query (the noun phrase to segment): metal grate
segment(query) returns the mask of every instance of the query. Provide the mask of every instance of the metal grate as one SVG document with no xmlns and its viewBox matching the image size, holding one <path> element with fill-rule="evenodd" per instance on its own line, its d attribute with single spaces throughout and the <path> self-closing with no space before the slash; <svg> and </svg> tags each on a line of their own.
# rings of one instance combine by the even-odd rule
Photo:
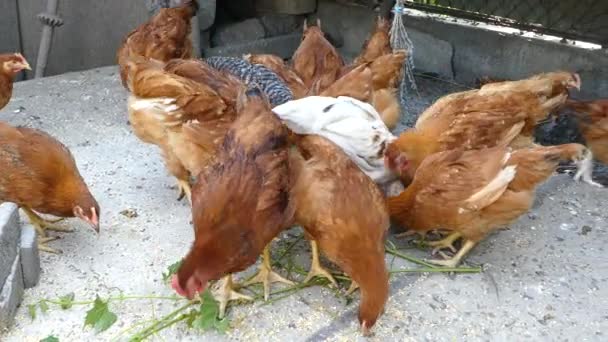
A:
<svg viewBox="0 0 608 342">
<path fill-rule="evenodd" d="M 598 44 L 608 48 L 608 0 L 407 0 L 404 6 L 412 8 L 464 18 L 488 22 L 499 25 L 528 30 L 540 33 L 554 35 L 570 39 L 585 41 Z"/>
</svg>

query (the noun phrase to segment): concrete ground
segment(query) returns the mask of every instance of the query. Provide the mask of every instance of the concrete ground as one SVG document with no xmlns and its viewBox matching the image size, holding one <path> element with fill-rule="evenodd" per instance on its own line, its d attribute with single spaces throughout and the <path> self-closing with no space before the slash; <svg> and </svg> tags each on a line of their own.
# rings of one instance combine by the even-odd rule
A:
<svg viewBox="0 0 608 342">
<path fill-rule="evenodd" d="M 36 341 L 51 334 L 63 341 L 97 341 L 126 340 L 130 334 L 118 334 L 136 323 L 162 316 L 183 303 L 164 300 L 137 300 L 110 303 L 119 320 L 111 329 L 97 335 L 89 328 L 83 329 L 85 313 L 91 306 L 77 306 L 65 311 L 55 307 L 31 321 L 26 305 L 74 292 L 78 301 L 113 295 L 173 295 L 172 290 L 161 280 L 161 272 L 187 252 L 193 237 L 187 203 L 175 201 L 174 181 L 165 171 L 156 148 L 139 142 L 131 132 L 126 115 L 126 93 L 119 84 L 116 67 L 108 67 L 89 71 L 17 83 L 12 101 L 0 114 L 0 120 L 45 129 L 70 147 L 84 176 L 101 205 L 102 230 L 99 236 L 77 220 L 69 221 L 78 229 L 50 245 L 64 250 L 62 255 L 42 254 L 43 272 L 39 286 L 27 291 L 12 330 L 0 336 L 0 340 L 9 342 Z M 573 182 L 567 175 L 557 175 L 540 188 L 534 208 L 510 227 L 489 237 L 472 252 L 467 260 L 470 265 L 483 265 L 484 272 L 477 274 L 430 274 L 408 273 L 395 274 L 391 280 L 391 295 L 385 312 L 378 322 L 370 341 L 530 340 L 599 341 L 608 339 L 608 260 L 605 249 L 608 244 L 608 191 Z M 158 334 L 151 340 L 180 341 L 210 340 L 285 341 L 361 341 L 356 316 L 359 295 L 349 302 L 326 287 L 308 288 L 266 306 L 262 302 L 232 307 L 229 311 L 232 327 L 226 335 L 189 330 L 183 322 Z M 459 89 L 443 82 L 420 79 L 421 96 L 408 96 L 407 108 L 412 112 L 419 111 L 441 94 Z M 282 234 L 273 247 L 274 255 L 301 234 L 297 228 Z M 307 268 L 308 246 L 303 240 L 296 245 L 296 259 Z M 413 268 L 413 264 L 387 256 L 391 270 Z M 400 241 L 405 253 L 426 257 L 428 252 L 415 249 Z M 132 214 L 120 214 L 129 208 Z"/>
</svg>

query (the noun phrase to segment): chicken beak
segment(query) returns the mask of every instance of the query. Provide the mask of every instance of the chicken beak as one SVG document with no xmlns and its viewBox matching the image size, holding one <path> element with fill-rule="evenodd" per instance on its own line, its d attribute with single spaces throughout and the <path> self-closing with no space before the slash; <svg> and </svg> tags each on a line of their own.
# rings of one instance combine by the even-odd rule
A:
<svg viewBox="0 0 608 342">
<path fill-rule="evenodd" d="M 361 334 L 365 337 L 366 337 L 370 336 L 371 332 L 369 327 L 367 327 L 367 322 L 364 321 L 361 325 Z"/>
<path fill-rule="evenodd" d="M 89 222 L 94 230 L 99 234 L 100 231 L 99 220 L 97 213 L 95 208 L 91 208 L 92 216 L 89 221 Z"/>
<path fill-rule="evenodd" d="M 21 64 L 21 66 L 23 69 L 31 71 L 32 69 L 29 64 L 28 62 L 25 62 Z"/>
<path fill-rule="evenodd" d="M 91 226 L 95 231 L 98 235 L 100 232 L 100 227 L 98 222 L 90 222 Z"/>
</svg>

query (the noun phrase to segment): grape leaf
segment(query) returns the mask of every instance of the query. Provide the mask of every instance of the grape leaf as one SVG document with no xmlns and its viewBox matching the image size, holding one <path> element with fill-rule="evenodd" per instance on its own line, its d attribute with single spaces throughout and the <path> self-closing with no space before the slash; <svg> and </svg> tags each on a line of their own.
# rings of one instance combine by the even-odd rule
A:
<svg viewBox="0 0 608 342">
<path fill-rule="evenodd" d="M 33 322 L 34 319 L 35 321 L 36 315 L 36 306 L 35 304 L 31 304 L 27 306 L 28 310 L 28 312 Z"/>
<path fill-rule="evenodd" d="M 64 310 L 70 309 L 73 305 L 73 302 L 75 297 L 74 293 L 70 293 L 68 294 L 63 296 L 59 298 L 60 302 L 60 307 Z"/>
<path fill-rule="evenodd" d="M 93 308 L 88 311 L 85 318 L 85 326 L 89 325 L 93 327 L 97 332 L 101 332 L 106 330 L 113 325 L 117 321 L 117 317 L 114 313 L 110 311 L 108 307 L 108 303 L 103 301 L 97 295 Z"/>
<path fill-rule="evenodd" d="M 208 289 L 200 295 L 201 299 L 201 304 L 196 318 L 192 322 L 192 326 L 196 328 L 204 331 L 213 329 L 223 333 L 227 331 L 229 327 L 229 323 L 228 319 L 218 319 L 219 310 L 219 306 Z"/>
<path fill-rule="evenodd" d="M 183 259 L 172 264 L 167 268 L 167 272 L 163 272 L 162 275 L 163 281 L 167 281 L 172 275 L 176 274 L 179 269 L 180 268 L 183 261 Z"/>
<path fill-rule="evenodd" d="M 50 335 L 45 338 L 40 340 L 40 342 L 60 342 L 60 340 L 56 337 L 52 335 Z"/>
<path fill-rule="evenodd" d="M 219 319 L 217 320 L 216 321 L 214 325 L 215 330 L 221 333 L 226 333 L 229 329 L 230 327 L 229 320 L 226 318 L 220 320 Z"/>
</svg>

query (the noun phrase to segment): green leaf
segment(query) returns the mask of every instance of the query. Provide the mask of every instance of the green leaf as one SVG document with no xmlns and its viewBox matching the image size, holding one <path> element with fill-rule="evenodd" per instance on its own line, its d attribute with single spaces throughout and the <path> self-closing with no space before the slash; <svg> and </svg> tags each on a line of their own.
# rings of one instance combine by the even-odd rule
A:
<svg viewBox="0 0 608 342">
<path fill-rule="evenodd" d="M 97 295 L 93 308 L 88 311 L 85 318 L 85 326 L 89 325 L 93 327 L 97 332 L 101 332 L 106 330 L 113 325 L 117 321 L 117 317 L 114 313 L 110 311 L 108 307 L 108 303 L 103 301 Z"/>
<path fill-rule="evenodd" d="M 70 309 L 73 305 L 73 302 L 75 297 L 74 293 L 70 293 L 68 294 L 63 296 L 59 298 L 60 302 L 60 307 L 64 310 Z"/>
<path fill-rule="evenodd" d="M 162 273 L 163 281 L 166 281 L 170 279 L 172 275 L 176 274 L 180 267 L 183 262 L 183 259 L 172 264 L 167 268 L 167 272 L 164 272 Z"/>
<path fill-rule="evenodd" d="M 221 333 L 225 333 L 229 330 L 230 326 L 229 321 L 227 318 L 225 318 L 221 320 L 216 320 L 214 327 L 215 329 L 216 330 Z"/>
<path fill-rule="evenodd" d="M 35 304 L 31 304 L 27 306 L 28 310 L 28 312 L 33 322 L 34 319 L 35 321 L 36 315 L 36 306 Z"/>
<path fill-rule="evenodd" d="M 219 310 L 219 306 L 208 289 L 200 295 L 201 301 L 199 312 L 194 312 L 198 314 L 192 322 L 192 327 L 202 330 L 216 330 L 219 332 L 226 332 L 229 328 L 229 320 L 225 318 L 221 320 L 218 319 Z"/>
<path fill-rule="evenodd" d="M 201 294 L 200 293 L 201 303 L 199 311 L 198 316 L 193 323 L 193 327 L 203 330 L 208 330 L 214 327 L 217 317 L 219 313 L 219 307 L 217 303 L 213 297 L 208 289 Z"/>
<path fill-rule="evenodd" d="M 48 305 L 45 300 L 41 300 L 39 304 L 40 308 L 43 313 L 46 313 L 49 309 Z"/>
<path fill-rule="evenodd" d="M 52 335 L 50 335 L 45 338 L 40 340 L 40 342 L 60 342 L 59 338 L 56 337 Z"/>
</svg>

